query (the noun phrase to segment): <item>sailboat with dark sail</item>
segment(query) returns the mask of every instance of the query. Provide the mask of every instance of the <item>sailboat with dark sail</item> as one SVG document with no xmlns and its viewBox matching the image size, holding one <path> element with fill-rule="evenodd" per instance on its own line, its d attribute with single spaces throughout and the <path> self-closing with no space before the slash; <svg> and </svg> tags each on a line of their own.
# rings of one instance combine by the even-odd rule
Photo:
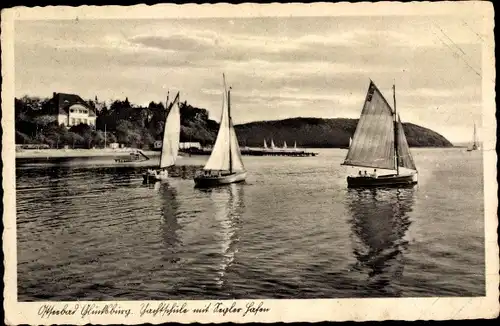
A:
<svg viewBox="0 0 500 326">
<path fill-rule="evenodd" d="M 473 151 L 481 149 L 477 141 L 476 126 L 475 122 L 474 125 L 473 138 L 473 142 L 472 147 L 468 148 L 467 151 Z"/>
<path fill-rule="evenodd" d="M 145 183 L 149 183 L 164 180 L 168 178 L 168 173 L 167 168 L 174 165 L 178 156 L 180 140 L 180 119 L 179 98 L 179 94 L 178 92 L 174 100 L 168 107 L 167 117 L 166 118 L 163 131 L 162 146 L 159 164 L 159 169 L 151 169 L 144 173 L 143 177 Z"/>
<path fill-rule="evenodd" d="M 218 133 L 211 155 L 203 169 L 197 172 L 194 178 L 195 187 L 207 187 L 235 183 L 245 181 L 247 173 L 242 161 L 241 154 L 237 138 L 231 116 L 231 87 L 228 91 L 226 88 L 225 76 L 223 74 L 224 87 L 222 116 Z M 227 101 L 224 100 L 227 96 Z"/>
<path fill-rule="evenodd" d="M 375 84 L 371 80 L 360 118 L 345 160 L 342 165 L 364 168 L 373 168 L 373 174 L 361 171 L 356 175 L 347 177 L 348 187 L 394 187 L 415 185 L 418 181 L 418 172 L 411 154 L 400 118 L 396 111 L 396 103 L 395 88 L 393 84 L 394 111 L 389 105 Z M 388 175 L 377 173 L 377 169 L 389 171 Z"/>
</svg>

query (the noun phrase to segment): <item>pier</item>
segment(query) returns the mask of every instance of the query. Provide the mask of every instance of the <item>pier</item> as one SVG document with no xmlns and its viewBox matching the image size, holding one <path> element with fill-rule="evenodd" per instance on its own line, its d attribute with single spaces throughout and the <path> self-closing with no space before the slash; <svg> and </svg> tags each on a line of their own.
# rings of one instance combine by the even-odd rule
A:
<svg viewBox="0 0 500 326">
<path fill-rule="evenodd" d="M 250 156 L 280 156 L 303 157 L 313 157 L 318 155 L 318 153 L 305 151 L 306 150 L 290 149 L 257 149 L 243 148 L 239 151 L 241 151 L 241 155 Z M 181 150 L 181 152 L 192 155 L 211 155 L 211 149 L 204 149 L 192 148 L 188 149 Z"/>
</svg>

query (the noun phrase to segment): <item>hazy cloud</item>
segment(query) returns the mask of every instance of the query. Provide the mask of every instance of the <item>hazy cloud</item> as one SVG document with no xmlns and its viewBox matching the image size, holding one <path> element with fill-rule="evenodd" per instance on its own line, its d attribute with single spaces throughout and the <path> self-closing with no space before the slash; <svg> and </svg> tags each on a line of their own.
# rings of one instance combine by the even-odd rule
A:
<svg viewBox="0 0 500 326">
<path fill-rule="evenodd" d="M 164 101 L 167 90 L 180 90 L 182 98 L 195 105 L 209 109 L 212 118 L 219 119 L 223 71 L 233 89 L 235 122 L 303 116 L 332 117 L 358 117 L 369 81 L 374 80 L 387 98 L 392 99 L 391 86 L 396 82 L 397 98 L 403 120 L 434 128 L 453 141 L 471 138 L 456 130 L 470 127 L 472 119 L 480 123 L 481 109 L 481 21 L 471 17 L 467 22 L 457 17 L 341 17 L 261 18 L 149 20 L 29 21 L 15 22 L 16 95 L 50 96 L 54 91 L 77 93 L 87 98 L 97 97 L 104 99 L 129 97 L 132 102 L 145 104 L 152 100 Z"/>
</svg>

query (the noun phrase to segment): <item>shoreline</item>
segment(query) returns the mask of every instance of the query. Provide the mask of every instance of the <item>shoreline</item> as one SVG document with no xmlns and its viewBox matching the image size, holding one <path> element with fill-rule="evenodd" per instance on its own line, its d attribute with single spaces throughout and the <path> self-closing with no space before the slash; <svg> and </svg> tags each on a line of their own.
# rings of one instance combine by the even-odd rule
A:
<svg viewBox="0 0 500 326">
<path fill-rule="evenodd" d="M 103 157 L 112 157 L 121 158 L 128 157 L 131 152 L 138 150 L 134 148 L 106 149 L 101 148 L 99 149 L 40 149 L 16 150 L 15 156 L 16 160 L 46 158 L 80 158 Z M 139 150 L 149 157 L 159 157 L 161 152 L 156 150 Z M 414 148 L 429 149 L 444 149 L 441 147 L 416 147 Z M 347 148 L 326 147 L 324 148 L 313 148 L 316 149 L 341 149 L 346 150 Z M 461 146 L 446 147 L 450 149 L 467 148 Z M 207 153 L 190 153 L 193 155 L 209 155 L 208 150 Z M 184 154 L 189 155 L 189 152 Z M 252 150 L 258 150 L 257 148 Z"/>
<path fill-rule="evenodd" d="M 77 158 L 100 157 L 115 157 L 119 158 L 128 157 L 130 153 L 138 149 L 130 148 L 124 148 L 122 149 L 42 149 L 24 150 L 16 151 L 16 160 L 21 159 L 46 158 Z M 160 152 L 151 150 L 141 150 L 146 156 L 153 157 L 160 156 Z"/>
</svg>

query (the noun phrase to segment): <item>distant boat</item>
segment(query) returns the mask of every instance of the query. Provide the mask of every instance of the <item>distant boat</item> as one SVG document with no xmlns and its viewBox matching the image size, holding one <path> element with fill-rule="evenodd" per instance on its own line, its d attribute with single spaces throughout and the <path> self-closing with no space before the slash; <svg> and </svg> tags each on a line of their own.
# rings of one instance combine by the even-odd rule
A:
<svg viewBox="0 0 500 326">
<path fill-rule="evenodd" d="M 275 147 L 275 145 L 273 139 L 271 139 L 271 149 L 274 149 Z"/>
<path fill-rule="evenodd" d="M 264 149 L 267 149 L 268 148 L 265 138 L 264 141 Z"/>
<path fill-rule="evenodd" d="M 230 89 L 226 90 L 225 76 L 223 75 L 224 86 L 223 107 L 220 125 L 216 141 L 210 156 L 203 170 L 197 172 L 194 178 L 195 186 L 200 187 L 204 187 L 215 186 L 240 182 L 245 180 L 247 174 L 243 164 L 237 138 L 231 117 L 231 112 Z M 227 105 L 225 105 L 224 98 L 227 95 Z"/>
<path fill-rule="evenodd" d="M 295 141 L 294 144 L 294 149 L 297 150 L 297 145 Z"/>
<path fill-rule="evenodd" d="M 143 174 L 144 182 L 148 183 L 168 179 L 168 174 L 167 167 L 174 166 L 178 156 L 180 143 L 180 123 L 179 100 L 179 94 L 178 92 L 174 100 L 168 107 L 169 111 L 165 121 L 163 133 L 162 146 L 159 164 L 159 168 L 155 170 L 151 169 L 147 171 Z"/>
<path fill-rule="evenodd" d="M 416 185 L 418 173 L 409 148 L 400 118 L 396 111 L 395 87 L 393 84 L 394 112 L 374 83 L 370 79 L 370 84 L 361 115 L 354 136 L 343 165 L 368 168 L 374 168 L 374 174 L 369 174 L 360 172 L 355 176 L 347 176 L 348 187 L 384 187 Z M 391 170 L 397 172 L 378 176 L 376 169 Z M 400 167 L 408 171 L 400 172 Z"/>
<path fill-rule="evenodd" d="M 126 158 L 115 158 L 115 162 L 120 163 L 137 163 L 147 161 L 151 159 L 140 150 L 137 149 L 129 153 L 129 156 Z"/>
<path fill-rule="evenodd" d="M 287 147 L 286 141 L 284 141 L 284 144 L 283 149 L 286 149 Z"/>
<path fill-rule="evenodd" d="M 467 151 L 473 151 L 481 149 L 477 141 L 476 126 L 475 122 L 474 125 L 473 139 L 473 143 L 472 147 L 468 148 Z"/>
<path fill-rule="evenodd" d="M 349 144 L 347 146 L 343 145 L 342 145 L 338 148 L 343 149 L 349 149 L 351 147 L 352 141 L 352 137 L 350 137 L 349 140 Z"/>
</svg>

